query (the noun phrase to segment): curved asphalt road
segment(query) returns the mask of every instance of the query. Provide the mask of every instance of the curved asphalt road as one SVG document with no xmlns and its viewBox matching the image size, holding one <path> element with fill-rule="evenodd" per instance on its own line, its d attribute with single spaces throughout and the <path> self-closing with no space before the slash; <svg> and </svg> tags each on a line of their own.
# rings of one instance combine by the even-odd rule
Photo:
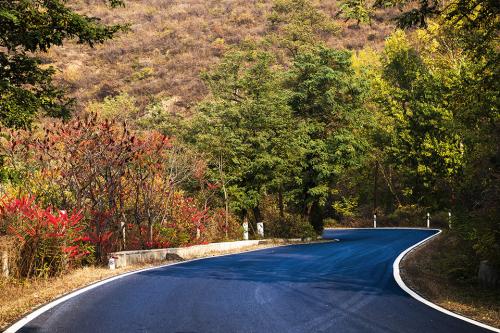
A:
<svg viewBox="0 0 500 333">
<path fill-rule="evenodd" d="M 134 274 L 93 289 L 56 306 L 30 322 L 19 331 L 24 332 L 153 332 L 196 333 L 209 332 L 219 333 L 234 332 L 292 333 L 323 332 L 416 332 L 420 333 L 445 332 L 490 332 L 435 310 L 413 299 L 398 287 L 393 278 L 392 265 L 399 253 L 435 232 L 430 230 L 387 230 L 349 230 L 327 231 L 325 236 L 340 239 L 339 243 L 324 243 L 281 247 L 184 263 Z"/>
</svg>

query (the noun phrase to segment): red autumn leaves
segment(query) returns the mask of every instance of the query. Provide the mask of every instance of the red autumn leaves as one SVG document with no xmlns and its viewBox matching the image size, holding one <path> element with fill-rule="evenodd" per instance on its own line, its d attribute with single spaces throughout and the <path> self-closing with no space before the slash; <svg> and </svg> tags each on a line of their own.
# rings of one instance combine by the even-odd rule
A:
<svg viewBox="0 0 500 333">
<path fill-rule="evenodd" d="M 7 233 L 15 235 L 23 242 L 22 255 L 27 260 L 25 269 L 35 274 L 39 270 L 53 273 L 78 263 L 106 260 L 107 254 L 114 251 L 188 245 L 220 240 L 232 232 L 239 235 L 239 226 L 234 220 L 226 217 L 224 211 L 215 211 L 210 207 L 221 187 L 207 178 L 206 166 L 201 156 L 158 132 L 148 130 L 130 129 L 126 124 L 100 119 L 94 115 L 80 118 L 76 117 L 66 122 L 50 122 L 32 131 L 14 130 L 6 131 L 4 136 L 0 137 L 0 156 L 3 162 L 3 171 L 11 178 L 6 193 L 12 194 L 0 203 L 3 215 L 0 221 L 0 235 Z"/>
</svg>

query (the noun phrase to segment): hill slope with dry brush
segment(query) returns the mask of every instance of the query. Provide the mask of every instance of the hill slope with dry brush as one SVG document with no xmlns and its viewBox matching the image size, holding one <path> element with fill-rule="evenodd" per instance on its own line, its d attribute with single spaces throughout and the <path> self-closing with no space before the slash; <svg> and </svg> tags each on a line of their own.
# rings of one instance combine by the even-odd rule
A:
<svg viewBox="0 0 500 333">
<path fill-rule="evenodd" d="M 263 37 L 269 28 L 267 20 L 272 4 L 272 0 L 171 0 L 127 0 L 125 8 L 111 9 L 98 0 L 75 0 L 71 5 L 79 12 L 99 17 L 106 23 L 130 23 L 131 31 L 103 45 L 97 45 L 94 49 L 70 43 L 62 47 L 51 49 L 48 54 L 42 54 L 44 61 L 58 69 L 57 81 L 65 87 L 71 96 L 76 98 L 80 109 L 90 101 L 101 100 L 105 97 L 126 93 L 136 98 L 141 108 L 155 100 L 168 97 L 175 97 L 176 109 L 188 110 L 205 95 L 206 91 L 199 74 L 217 61 L 226 49 L 247 39 L 258 39 Z M 398 15 L 393 9 L 376 12 L 373 26 L 357 26 L 352 22 L 336 19 L 340 28 L 338 33 L 324 38 L 329 46 L 354 50 L 369 46 L 377 49 L 394 28 L 391 19 Z M 338 11 L 337 1 L 317 1 L 317 6 L 328 16 L 335 18 Z"/>
</svg>

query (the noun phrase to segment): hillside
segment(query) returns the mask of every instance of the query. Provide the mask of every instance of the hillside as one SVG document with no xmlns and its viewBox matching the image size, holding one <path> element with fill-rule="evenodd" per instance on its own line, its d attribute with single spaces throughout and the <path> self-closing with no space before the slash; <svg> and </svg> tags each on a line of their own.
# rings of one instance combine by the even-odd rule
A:
<svg viewBox="0 0 500 333">
<path fill-rule="evenodd" d="M 199 77 L 200 72 L 214 64 L 227 48 L 244 40 L 262 37 L 267 29 L 266 19 L 271 5 L 271 0 L 188 0 L 184 1 L 146 0 L 127 0 L 124 8 L 111 9 L 98 0 L 77 0 L 71 4 L 78 11 L 102 18 L 105 23 L 131 23 L 131 31 L 107 43 L 91 48 L 69 43 L 63 47 L 52 48 L 48 54 L 43 54 L 44 61 L 53 65 L 59 70 L 57 81 L 67 88 L 71 96 L 77 99 L 79 109 L 92 100 L 101 100 L 105 97 L 125 92 L 135 97 L 142 107 L 156 99 L 176 96 L 176 107 L 181 110 L 189 109 L 205 95 L 206 91 Z M 337 35 L 325 36 L 330 46 L 355 50 L 368 46 L 378 49 L 393 29 L 391 19 L 398 13 L 394 10 L 377 11 L 373 26 L 357 26 L 352 22 L 336 19 L 341 31 Z M 322 1 L 318 6 L 333 18 L 338 11 L 336 1 Z"/>
</svg>

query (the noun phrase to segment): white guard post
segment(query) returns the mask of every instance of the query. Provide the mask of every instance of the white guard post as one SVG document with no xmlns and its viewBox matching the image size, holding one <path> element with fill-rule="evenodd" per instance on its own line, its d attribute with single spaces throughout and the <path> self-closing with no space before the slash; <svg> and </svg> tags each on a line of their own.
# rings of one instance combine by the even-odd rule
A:
<svg viewBox="0 0 500 333">
<path fill-rule="evenodd" d="M 248 226 L 248 222 L 244 221 L 246 222 L 243 222 L 243 238 L 244 240 L 248 240 L 249 238 Z"/>
<path fill-rule="evenodd" d="M 260 237 L 264 237 L 264 225 L 261 221 L 260 223 L 257 223 L 257 230 L 258 234 Z"/>
<path fill-rule="evenodd" d="M 430 213 L 427 213 L 427 228 L 430 228 Z"/>
<path fill-rule="evenodd" d="M 374 228 L 377 228 L 377 219 L 376 221 L 377 217 L 375 213 L 373 216 L 373 222 Z"/>
</svg>

